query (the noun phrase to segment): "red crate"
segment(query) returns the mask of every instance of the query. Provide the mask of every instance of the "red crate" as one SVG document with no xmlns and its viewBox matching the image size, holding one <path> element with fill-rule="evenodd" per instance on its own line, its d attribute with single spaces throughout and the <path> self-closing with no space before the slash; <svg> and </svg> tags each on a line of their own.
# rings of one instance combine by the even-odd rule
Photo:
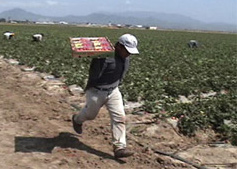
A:
<svg viewBox="0 0 237 169">
<path fill-rule="evenodd" d="M 72 51 L 72 56 L 75 57 L 84 57 L 91 56 L 100 55 L 105 53 L 114 52 L 114 47 L 110 41 L 107 37 L 79 37 L 75 38 L 70 38 L 71 47 Z"/>
</svg>

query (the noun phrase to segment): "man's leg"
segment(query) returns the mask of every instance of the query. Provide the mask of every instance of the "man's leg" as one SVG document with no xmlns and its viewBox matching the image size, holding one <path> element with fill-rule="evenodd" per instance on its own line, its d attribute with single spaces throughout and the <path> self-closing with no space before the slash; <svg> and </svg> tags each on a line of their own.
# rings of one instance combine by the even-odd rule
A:
<svg viewBox="0 0 237 169">
<path fill-rule="evenodd" d="M 85 107 L 81 110 L 81 112 L 75 115 L 73 115 L 73 120 L 72 118 L 73 124 L 73 126 L 76 132 L 80 134 L 82 133 L 82 131 L 80 132 L 81 129 L 80 128 L 83 122 L 89 120 L 93 120 L 97 115 L 100 109 L 103 105 L 105 101 L 106 97 L 106 95 L 97 90 L 93 88 L 91 88 L 86 91 L 86 103 Z M 76 128 L 78 123 L 79 126 L 78 127 L 78 132 Z"/>
<path fill-rule="evenodd" d="M 122 96 L 118 88 L 117 88 L 108 96 L 108 100 L 105 105 L 106 105 L 109 112 L 110 113 L 111 121 L 112 139 L 115 156 L 115 157 L 119 158 L 126 157 L 133 155 L 133 152 L 127 150 L 126 147 L 126 128 L 125 123 L 126 119 L 125 114 L 123 103 Z"/>
</svg>

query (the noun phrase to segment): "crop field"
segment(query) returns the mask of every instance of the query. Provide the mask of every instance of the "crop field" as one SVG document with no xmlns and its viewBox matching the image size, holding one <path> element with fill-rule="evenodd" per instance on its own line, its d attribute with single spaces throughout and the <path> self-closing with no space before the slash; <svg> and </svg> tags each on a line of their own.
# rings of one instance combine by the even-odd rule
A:
<svg viewBox="0 0 237 169">
<path fill-rule="evenodd" d="M 84 88 L 88 77 L 88 70 L 91 58 L 73 58 L 71 52 L 69 37 L 101 37 L 105 36 L 109 38 L 114 45 L 119 36 L 125 33 L 129 33 L 134 34 L 137 38 L 139 43 L 138 48 L 141 55 L 131 56 L 131 65 L 128 73 L 125 78 L 121 90 L 126 101 L 143 101 L 143 110 L 151 113 L 155 113 L 159 118 L 174 117 L 178 119 L 178 126 L 181 132 L 186 135 L 191 136 L 198 130 L 213 129 L 220 134 L 220 140 L 229 140 L 232 144 L 237 145 L 237 114 L 236 110 L 237 100 L 237 34 L 170 31 L 138 30 L 130 29 L 120 29 L 98 28 L 81 27 L 60 25 L 0 25 L 0 32 L 9 31 L 15 32 L 15 38 L 7 41 L 0 37 L 0 54 L 7 58 L 13 58 L 18 60 L 22 64 L 30 66 L 35 66 L 37 71 L 47 72 L 59 77 L 65 77 L 67 85 L 76 84 Z M 44 33 L 45 37 L 41 43 L 33 42 L 31 36 L 36 33 Z M 193 49 L 189 48 L 187 44 L 193 38 L 202 44 L 199 48 Z M 185 101 L 181 99 L 185 97 Z"/>
</svg>

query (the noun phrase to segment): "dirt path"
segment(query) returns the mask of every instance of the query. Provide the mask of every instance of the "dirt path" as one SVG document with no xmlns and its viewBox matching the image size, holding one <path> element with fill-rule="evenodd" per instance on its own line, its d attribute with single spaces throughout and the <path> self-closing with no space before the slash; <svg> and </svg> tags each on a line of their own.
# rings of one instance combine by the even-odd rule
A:
<svg viewBox="0 0 237 169">
<path fill-rule="evenodd" d="M 150 121 L 153 116 L 148 114 L 140 115 L 136 115 L 128 114 L 128 145 L 137 152 L 134 157 L 118 160 L 114 159 L 112 151 L 109 118 L 106 110 L 102 109 L 97 119 L 84 124 L 84 133 L 81 135 L 76 135 L 72 128 L 71 121 L 71 117 L 75 110 L 70 104 L 76 104 L 81 107 L 84 102 L 84 97 L 70 94 L 65 86 L 57 81 L 46 81 L 42 78 L 45 75 L 35 72 L 25 72 L 21 70 L 22 66 L 14 65 L 9 64 L 6 60 L 0 59 L 0 144 L 0 168 L 5 169 L 90 169 L 98 168 L 105 169 L 115 168 L 132 169 L 152 169 L 163 168 L 172 169 L 195 168 L 190 165 L 166 156 L 155 153 L 154 150 L 159 150 L 167 152 L 176 152 L 176 154 L 188 160 L 198 164 L 208 164 L 208 168 L 235 168 L 237 161 L 237 148 L 229 145 L 211 147 L 206 144 L 212 137 L 207 134 L 201 133 L 199 138 L 186 138 L 178 134 L 168 123 L 161 121 L 149 124 L 133 124 L 137 121 Z M 220 165 L 210 165 L 218 163 Z"/>
</svg>

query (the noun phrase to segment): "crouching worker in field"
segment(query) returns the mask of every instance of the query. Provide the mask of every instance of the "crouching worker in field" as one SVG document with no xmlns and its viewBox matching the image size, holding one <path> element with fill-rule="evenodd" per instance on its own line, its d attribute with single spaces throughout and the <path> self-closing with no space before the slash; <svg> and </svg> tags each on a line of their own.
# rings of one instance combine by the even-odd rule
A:
<svg viewBox="0 0 237 169">
<path fill-rule="evenodd" d="M 198 48 L 199 47 L 199 43 L 195 40 L 190 40 L 188 44 L 189 47 L 192 48 Z"/>
<path fill-rule="evenodd" d="M 139 54 L 137 47 L 137 38 L 130 34 L 125 34 L 120 37 L 118 41 L 115 45 L 115 50 L 114 57 L 100 58 L 94 58 L 91 63 L 89 72 L 89 76 L 86 88 L 85 87 L 86 95 L 86 104 L 84 108 L 79 113 L 72 116 L 72 121 L 74 130 L 79 134 L 83 133 L 82 132 L 82 127 L 84 122 L 88 120 L 93 120 L 97 115 L 101 107 L 105 105 L 107 108 L 110 115 L 112 136 L 112 141 L 114 153 L 115 158 L 120 158 L 132 156 L 135 153 L 127 148 L 126 147 L 126 136 L 125 117 L 125 113 L 122 96 L 120 92 L 118 87 L 125 75 L 128 69 L 129 65 L 129 56 L 132 54 Z"/>
<path fill-rule="evenodd" d="M 5 39 L 12 39 L 15 35 L 15 33 L 7 31 L 5 33 L 4 31 L 4 35 L 3 33 Z"/>
<path fill-rule="evenodd" d="M 42 41 L 42 40 L 44 36 L 44 34 L 40 33 L 38 34 L 36 34 L 32 35 L 33 41 L 37 42 Z"/>
</svg>

